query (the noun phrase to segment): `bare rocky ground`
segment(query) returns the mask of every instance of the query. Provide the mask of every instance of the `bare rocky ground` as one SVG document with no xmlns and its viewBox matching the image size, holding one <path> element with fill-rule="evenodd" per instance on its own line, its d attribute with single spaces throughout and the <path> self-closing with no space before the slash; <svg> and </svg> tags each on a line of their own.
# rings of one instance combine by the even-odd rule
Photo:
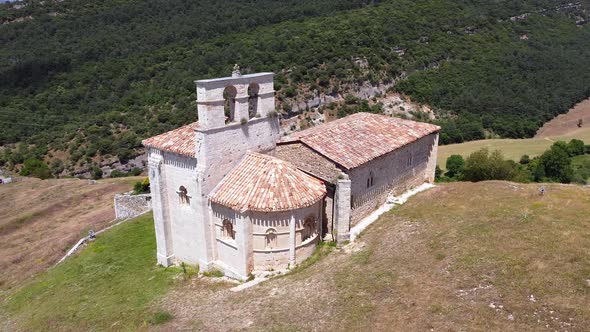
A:
<svg viewBox="0 0 590 332">
<path fill-rule="evenodd" d="M 154 309 L 170 312 L 174 318 L 167 323 L 152 328 L 159 331 L 180 330 L 225 331 L 554 331 L 587 331 L 590 326 L 590 259 L 587 254 L 590 243 L 590 188 L 564 185 L 547 185 L 547 195 L 539 196 L 538 186 L 498 182 L 458 183 L 443 185 L 414 197 L 404 205 L 386 214 L 363 234 L 359 242 L 336 250 L 313 265 L 237 293 L 229 291 L 230 286 L 221 286 L 214 291 L 200 279 L 178 287 L 155 305 Z"/>
<path fill-rule="evenodd" d="M 0 301 L 2 297 L 3 291 L 13 287 L 55 264 L 65 253 L 68 249 L 91 229 L 98 230 L 107 226 L 114 219 L 113 198 L 115 194 L 129 191 L 132 185 L 139 178 L 126 178 L 97 181 L 75 179 L 43 180 L 22 177 L 14 183 L 0 186 Z"/>
</svg>

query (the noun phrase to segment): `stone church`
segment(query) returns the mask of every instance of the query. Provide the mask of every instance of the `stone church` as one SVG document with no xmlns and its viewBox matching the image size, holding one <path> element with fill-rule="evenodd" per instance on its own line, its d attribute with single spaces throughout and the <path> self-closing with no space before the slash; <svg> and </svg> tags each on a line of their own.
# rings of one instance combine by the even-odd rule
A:
<svg viewBox="0 0 590 332">
<path fill-rule="evenodd" d="M 329 238 L 341 242 L 349 238 L 350 228 L 385 202 L 389 193 L 400 193 L 412 187 L 434 180 L 439 126 L 374 114 L 359 113 L 280 138 L 280 128 L 275 106 L 273 73 L 242 75 L 236 69 L 231 77 L 196 81 L 198 112 L 199 121 L 142 141 L 148 152 L 148 162 L 157 244 L 157 262 L 165 266 L 182 262 L 200 265 L 201 270 L 219 269 L 231 277 L 243 280 L 253 271 L 290 268 L 310 256 L 320 239 Z"/>
</svg>

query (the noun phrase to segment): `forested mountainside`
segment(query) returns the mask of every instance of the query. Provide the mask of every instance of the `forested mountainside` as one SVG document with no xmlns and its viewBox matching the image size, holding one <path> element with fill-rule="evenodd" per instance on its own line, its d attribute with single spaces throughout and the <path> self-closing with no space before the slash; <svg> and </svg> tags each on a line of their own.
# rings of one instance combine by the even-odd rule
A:
<svg viewBox="0 0 590 332">
<path fill-rule="evenodd" d="M 590 29 L 587 25 L 589 2 L 548 1 L 424 0 L 318 0 L 312 1 L 278 0 L 153 0 L 141 1 L 119 0 L 67 0 L 63 1 L 27 1 L 0 5 L 0 144 L 11 146 L 12 153 L 0 153 L 0 163 L 12 165 L 30 157 L 50 159 L 57 156 L 65 161 L 65 171 L 111 156 L 126 160 L 137 154 L 141 139 L 196 120 L 196 108 L 193 80 L 228 75 L 234 63 L 240 63 L 243 72 L 275 71 L 280 110 L 287 114 L 294 101 L 321 95 L 346 95 L 366 82 L 392 84 L 392 89 L 435 108 L 436 122 L 443 126 L 442 143 L 449 143 L 482 138 L 489 134 L 507 137 L 530 137 L 545 122 L 590 95 Z M 339 115 L 364 110 L 380 112 L 380 103 L 368 104 L 351 98 Z M 12 150 L 16 142 L 25 142 Z"/>
</svg>

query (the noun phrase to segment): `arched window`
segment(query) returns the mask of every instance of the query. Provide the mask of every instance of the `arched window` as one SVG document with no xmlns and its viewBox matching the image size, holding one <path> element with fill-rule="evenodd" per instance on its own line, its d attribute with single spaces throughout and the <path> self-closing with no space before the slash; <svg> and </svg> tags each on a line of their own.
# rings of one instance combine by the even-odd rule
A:
<svg viewBox="0 0 590 332">
<path fill-rule="evenodd" d="M 302 235 L 302 241 L 304 241 L 316 235 L 317 231 L 317 223 L 314 217 L 308 217 L 304 222 L 304 227 Z"/>
<path fill-rule="evenodd" d="M 249 118 L 253 118 L 257 115 L 258 111 L 258 99 L 259 85 L 255 83 L 251 83 L 248 88 L 248 104 Z"/>
<path fill-rule="evenodd" d="M 277 237 L 276 230 L 272 228 L 271 228 L 266 231 L 265 240 L 265 248 L 268 249 L 275 249 L 277 246 Z"/>
<path fill-rule="evenodd" d="M 369 173 L 369 177 L 367 179 L 367 188 L 369 188 L 373 186 L 374 184 L 374 174 L 372 171 Z"/>
<path fill-rule="evenodd" d="M 231 221 L 227 219 L 224 219 L 222 225 L 222 238 L 227 239 L 235 239 L 235 233 L 233 229 L 233 225 Z"/>
<path fill-rule="evenodd" d="M 190 204 L 190 197 L 187 190 L 184 186 L 180 186 L 178 191 L 177 192 L 179 196 L 180 202 L 182 204 Z"/>
<path fill-rule="evenodd" d="M 235 118 L 235 100 L 237 93 L 237 92 L 236 88 L 232 86 L 227 86 L 229 87 L 226 87 L 223 93 L 224 103 L 224 113 L 226 117 L 226 123 L 229 123 L 234 122 Z"/>
</svg>

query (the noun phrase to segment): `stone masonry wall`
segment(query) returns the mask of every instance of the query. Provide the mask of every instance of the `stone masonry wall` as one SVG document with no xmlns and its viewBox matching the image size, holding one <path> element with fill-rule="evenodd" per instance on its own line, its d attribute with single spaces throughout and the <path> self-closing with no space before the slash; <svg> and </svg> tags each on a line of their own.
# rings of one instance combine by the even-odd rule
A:
<svg viewBox="0 0 590 332">
<path fill-rule="evenodd" d="M 231 124 L 224 127 L 203 131 L 197 131 L 197 158 L 199 162 L 198 168 L 202 169 L 202 194 L 208 195 L 221 180 L 237 165 L 247 152 L 252 151 L 256 152 L 273 154 L 278 139 L 279 127 L 277 118 L 270 118 L 258 118 L 252 119 L 245 124 Z"/>
<path fill-rule="evenodd" d="M 400 194 L 407 190 L 429 181 L 434 177 L 428 174 L 431 170 L 429 165 L 436 156 L 431 153 L 436 147 L 438 134 L 431 134 L 415 142 L 369 162 L 357 168 L 351 170 L 349 175 L 352 181 L 352 188 L 351 192 L 352 198 L 351 226 L 353 226 L 385 202 L 389 193 Z M 373 174 L 373 184 L 368 187 L 367 180 Z"/>
<path fill-rule="evenodd" d="M 133 218 L 152 209 L 151 194 L 132 195 L 130 194 L 117 194 L 114 198 L 115 211 L 117 219 L 124 219 Z"/>
</svg>

